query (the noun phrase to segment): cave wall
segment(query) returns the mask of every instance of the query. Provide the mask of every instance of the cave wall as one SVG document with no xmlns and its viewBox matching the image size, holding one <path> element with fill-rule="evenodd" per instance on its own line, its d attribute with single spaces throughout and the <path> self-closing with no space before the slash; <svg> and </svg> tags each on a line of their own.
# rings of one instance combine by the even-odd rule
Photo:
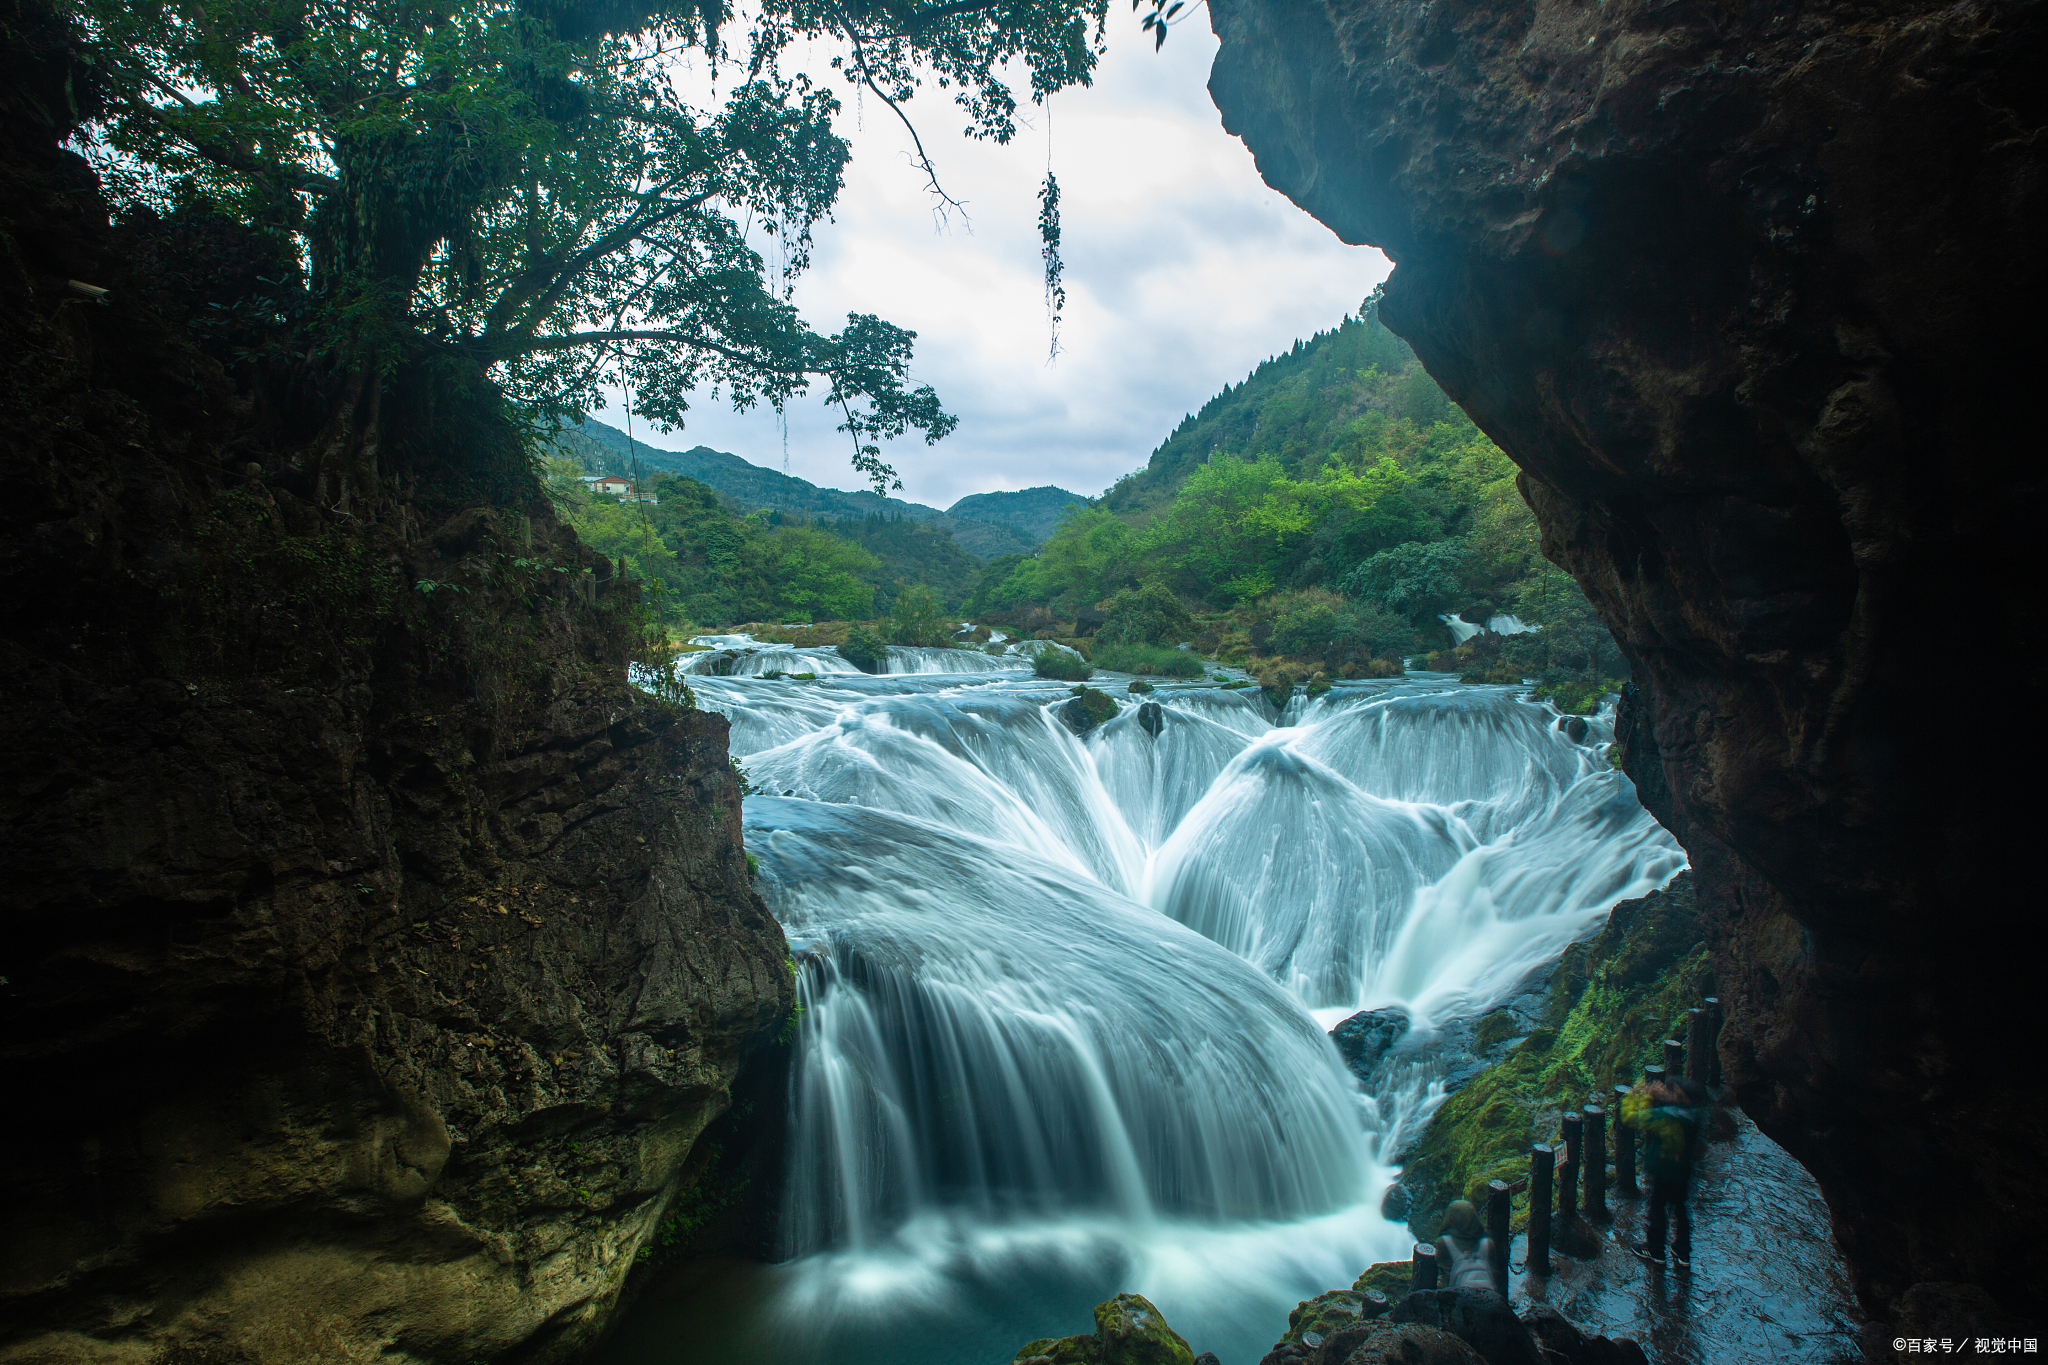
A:
<svg viewBox="0 0 2048 1365">
<path fill-rule="evenodd" d="M 0 74 L 0 535 L 0 853 L 7 909 L 0 941 L 0 1064 L 10 1095 L 0 1133 L 0 1362 L 455 1362 L 575 1359 L 602 1331 L 637 1255 L 687 1178 L 693 1141 L 726 1106 L 741 1061 L 793 1008 L 785 939 L 750 884 L 723 718 L 653 703 L 624 683 L 638 593 L 556 519 L 479 376 L 392 381 L 377 477 L 338 496 L 304 468 L 315 429 L 293 415 L 324 382 L 280 321 L 296 289 L 274 243 L 202 213 L 111 226 L 90 172 L 58 143 L 93 91 L 50 16 L 10 2 Z"/>
<path fill-rule="evenodd" d="M 1977 1284 L 2015 1311 L 2043 1304 L 2041 1090 L 2009 1070 L 2041 988 L 2019 942 L 2032 918 L 2014 853 L 2029 845 L 2042 754 L 2031 538 L 2042 496 L 2043 186 L 2048 10 L 2038 3 L 1730 4 L 1590 0 L 1210 0 L 1220 47 L 1209 89 L 1268 182 L 1350 242 L 1377 245 L 1396 263 L 1378 314 L 1518 466 L 1549 557 L 1573 571 L 1630 658 L 1651 736 L 1630 766 L 1689 850 L 1719 917 L 1716 970 L 1730 1011 L 1723 1058 L 1744 1108 L 1819 1177 L 1867 1308 L 1884 1315 L 1918 1282 Z"/>
</svg>

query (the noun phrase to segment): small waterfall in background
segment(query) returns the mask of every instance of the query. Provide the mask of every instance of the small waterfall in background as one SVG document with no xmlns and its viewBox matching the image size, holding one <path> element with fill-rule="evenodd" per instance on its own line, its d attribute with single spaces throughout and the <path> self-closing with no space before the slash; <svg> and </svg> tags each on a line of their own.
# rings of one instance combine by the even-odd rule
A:
<svg viewBox="0 0 2048 1365">
<path fill-rule="evenodd" d="M 1409 1234 L 1378 1214 L 1395 1156 L 1444 1094 L 1444 1070 L 1426 1045 L 1435 1030 L 1502 1004 L 1622 899 L 1664 884 L 1684 858 L 1607 760 L 1604 718 L 1577 744 L 1519 690 L 1420 677 L 1344 685 L 1276 712 L 1254 691 L 1160 684 L 1151 725 L 1117 685 L 1120 713 L 1078 738 L 1054 716 L 1069 688 L 1023 675 L 1029 660 L 954 649 L 890 650 L 891 677 L 831 667 L 836 651 L 757 647 L 740 636 L 702 641 L 741 654 L 725 673 L 692 677 L 700 703 L 730 717 L 733 749 L 757 790 L 744 813 L 761 892 L 789 933 L 801 966 L 779 1265 L 737 1271 L 666 1336 L 641 1332 L 622 1360 L 986 1365 L 1031 1337 L 1090 1330 L 1089 1307 L 1121 1289 L 1147 1294 L 1196 1348 L 1244 1365 L 1264 1354 L 1296 1301 L 1407 1253 Z M 1355 1011 L 1394 1006 L 1411 1015 L 1411 1040 L 1365 1094 L 1324 1031 Z M 812 683 L 766 679 L 768 671 L 817 673 Z"/>
</svg>

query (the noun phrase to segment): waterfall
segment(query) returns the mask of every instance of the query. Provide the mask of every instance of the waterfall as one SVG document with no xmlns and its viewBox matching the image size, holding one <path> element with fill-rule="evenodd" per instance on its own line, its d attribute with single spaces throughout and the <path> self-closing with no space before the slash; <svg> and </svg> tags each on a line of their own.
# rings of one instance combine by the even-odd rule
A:
<svg viewBox="0 0 2048 1365">
<path fill-rule="evenodd" d="M 1501 1003 L 1614 904 L 1669 880 L 1684 858 L 1608 762 L 1606 717 L 1577 744 L 1519 690 L 1417 678 L 1349 684 L 1276 710 L 1257 691 L 1166 685 L 1078 737 L 1057 717 L 1069 691 L 969 651 L 931 650 L 893 677 L 836 674 L 798 685 L 745 675 L 693 678 L 701 704 L 724 712 L 753 787 L 744 818 L 761 890 L 797 949 L 802 1010 L 792 1058 L 781 1265 L 757 1271 L 746 1311 L 729 1310 L 692 1360 L 975 1362 L 999 1358 L 1027 1337 L 1086 1330 L 1088 1305 L 1121 1289 L 1147 1293 L 1190 1340 L 1234 1365 L 1263 1353 L 1293 1302 L 1406 1250 L 1407 1232 L 1377 1214 L 1393 1157 L 1443 1094 L 1443 1071 L 1425 1047 L 1386 1070 L 1369 1095 L 1342 1066 L 1323 1029 L 1355 1009 L 1399 1005 L 1415 1019 L 1415 1039 Z"/>
</svg>

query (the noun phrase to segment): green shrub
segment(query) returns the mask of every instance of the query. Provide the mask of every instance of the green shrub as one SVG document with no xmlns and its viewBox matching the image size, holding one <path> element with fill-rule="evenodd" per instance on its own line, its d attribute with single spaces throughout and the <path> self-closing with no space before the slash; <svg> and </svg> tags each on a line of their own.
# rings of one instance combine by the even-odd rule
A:
<svg viewBox="0 0 2048 1365">
<path fill-rule="evenodd" d="M 865 627 L 856 626 L 848 630 L 845 641 L 837 647 L 841 656 L 866 673 L 879 673 L 886 659 L 887 644 L 875 632 Z"/>
<path fill-rule="evenodd" d="M 1473 552 L 1462 542 L 1449 540 L 1433 542 L 1410 542 L 1375 554 L 1345 576 L 1342 585 L 1347 594 L 1418 623 L 1445 612 L 1467 592 L 1467 584 L 1474 574 Z"/>
<path fill-rule="evenodd" d="M 1551 701 L 1561 713 L 1588 715 L 1596 710 L 1607 693 L 1619 691 L 1621 685 L 1618 681 L 1609 679 L 1589 680 L 1567 679 L 1548 683 L 1537 688 L 1533 694 L 1536 699 Z"/>
<path fill-rule="evenodd" d="M 1117 592 L 1107 601 L 1105 622 L 1097 634 L 1097 640 L 1104 645 L 1172 645 L 1189 640 L 1194 632 L 1194 621 L 1175 595 L 1164 585 L 1155 582 Z"/>
<path fill-rule="evenodd" d="M 1192 651 L 1154 645 L 1114 643 L 1101 643 L 1095 648 L 1093 661 L 1097 666 L 1112 671 L 1189 678 L 1200 678 L 1205 670 L 1202 661 Z"/>
<path fill-rule="evenodd" d="M 922 585 L 915 585 L 903 591 L 897 599 L 888 624 L 889 643 L 900 646 L 942 647 L 953 643 L 951 629 L 932 593 Z"/>
<path fill-rule="evenodd" d="M 1092 678 L 1094 669 L 1086 662 L 1059 651 L 1047 650 L 1036 656 L 1032 662 L 1036 677 L 1065 681 L 1081 682 Z"/>
</svg>

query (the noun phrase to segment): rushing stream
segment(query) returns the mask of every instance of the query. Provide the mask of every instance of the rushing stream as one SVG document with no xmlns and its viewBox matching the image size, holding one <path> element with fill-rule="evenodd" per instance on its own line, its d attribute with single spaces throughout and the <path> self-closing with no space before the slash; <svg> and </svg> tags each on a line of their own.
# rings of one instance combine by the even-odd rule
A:
<svg viewBox="0 0 2048 1365">
<path fill-rule="evenodd" d="M 761 890 L 798 952 L 803 1009 L 793 1064 L 780 1265 L 733 1269 L 686 1302 L 641 1317 L 611 1358 L 633 1362 L 994 1365 L 1030 1337 L 1090 1330 L 1089 1306 L 1121 1289 L 1147 1294 L 1194 1347 L 1246 1365 L 1272 1344 L 1294 1302 L 1407 1252 L 1406 1230 L 1378 1214 L 1394 1154 L 1443 1094 L 1443 1065 L 1426 1044 L 1437 1028 L 1500 1004 L 1623 898 L 1663 884 L 1684 858 L 1607 761 L 1602 720 L 1577 744 L 1517 688 L 1464 686 L 1436 675 L 1345 685 L 1275 713 L 1256 691 L 1161 684 L 1151 715 L 1105 678 L 1122 711 L 1079 739 L 1053 713 L 1070 689 L 1032 677 L 1027 661 L 956 650 L 892 650 L 893 677 L 861 675 L 829 651 L 772 649 L 721 664 L 740 676 L 694 676 L 699 701 L 732 719 L 732 748 L 759 792 L 744 808 Z M 1363 1094 L 1324 1032 L 1352 1011 L 1396 1005 L 1417 1025 L 1378 1094 Z"/>
</svg>

